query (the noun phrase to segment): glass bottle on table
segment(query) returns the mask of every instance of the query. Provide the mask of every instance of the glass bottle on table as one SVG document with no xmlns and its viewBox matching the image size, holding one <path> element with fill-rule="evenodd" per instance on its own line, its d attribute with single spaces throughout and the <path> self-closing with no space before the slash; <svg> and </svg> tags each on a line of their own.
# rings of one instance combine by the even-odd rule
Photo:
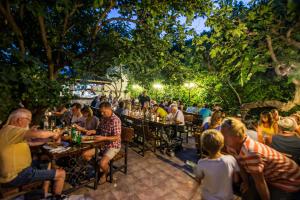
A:
<svg viewBox="0 0 300 200">
<path fill-rule="evenodd" d="M 45 114 L 45 116 L 43 124 L 43 128 L 46 130 L 50 129 L 49 128 L 49 120 L 47 116 Z"/>
<path fill-rule="evenodd" d="M 71 130 L 71 138 L 72 142 L 76 142 L 76 129 L 74 125 L 72 125 Z"/>
<path fill-rule="evenodd" d="M 82 145 L 81 144 L 82 137 L 80 132 L 78 131 L 77 130 L 76 138 L 76 142 L 78 145 Z"/>
</svg>

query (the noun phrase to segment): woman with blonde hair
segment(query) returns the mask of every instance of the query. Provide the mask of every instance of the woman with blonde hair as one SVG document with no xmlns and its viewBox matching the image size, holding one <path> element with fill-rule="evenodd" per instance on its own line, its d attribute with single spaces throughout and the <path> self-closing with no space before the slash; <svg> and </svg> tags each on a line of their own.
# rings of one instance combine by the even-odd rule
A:
<svg viewBox="0 0 300 200">
<path fill-rule="evenodd" d="M 93 113 L 92 109 L 88 106 L 85 106 L 81 111 L 83 115 L 79 120 L 79 121 L 76 125 L 75 123 L 75 128 L 80 131 L 84 133 L 85 133 L 89 130 L 96 130 L 98 126 L 99 122 L 99 121 L 98 117 L 94 116 Z"/>
<path fill-rule="evenodd" d="M 204 131 L 210 129 L 215 129 L 220 131 L 221 129 L 221 125 L 223 117 L 223 113 L 220 111 L 215 111 L 212 115 L 210 122 L 206 122 L 202 127 L 203 132 Z"/>
<path fill-rule="evenodd" d="M 260 142 L 264 143 L 264 140 L 268 137 L 272 137 L 270 136 L 274 135 L 278 133 L 278 125 L 275 124 L 271 113 L 265 111 L 260 114 L 260 118 L 259 123 L 257 128 L 258 140 Z"/>
</svg>

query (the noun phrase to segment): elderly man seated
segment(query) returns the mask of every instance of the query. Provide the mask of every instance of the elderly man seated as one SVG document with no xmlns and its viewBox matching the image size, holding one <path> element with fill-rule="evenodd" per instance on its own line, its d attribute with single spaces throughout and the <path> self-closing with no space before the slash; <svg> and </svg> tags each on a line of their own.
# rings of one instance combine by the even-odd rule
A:
<svg viewBox="0 0 300 200">
<path fill-rule="evenodd" d="M 278 122 L 279 131 L 278 134 L 271 136 L 273 137 L 266 138 L 266 143 L 276 150 L 283 153 L 287 155 L 299 164 L 300 164 L 300 139 L 296 134 L 297 124 L 295 120 L 293 118 L 289 117 L 280 118 Z"/>
<path fill-rule="evenodd" d="M 171 108 L 170 112 L 167 117 L 167 118 L 170 122 L 182 125 L 186 124 L 185 123 L 184 116 L 182 111 L 178 109 L 177 105 L 175 104 L 173 104 L 169 107 Z"/>
<path fill-rule="evenodd" d="M 10 114 L 6 124 L 0 131 L 0 183 L 6 187 L 15 187 L 37 181 L 54 181 L 54 195 L 60 200 L 65 178 L 65 171 L 61 169 L 38 169 L 32 164 L 31 152 L 27 140 L 37 138 L 42 139 L 51 138 L 56 139 L 60 137 L 59 133 L 33 129 L 29 129 L 29 125 L 31 122 L 32 115 L 30 111 L 23 108 L 21 108 L 14 111 Z M 48 192 L 49 182 L 44 182 L 44 188 L 45 196 Z M 47 168 L 51 168 L 49 164 Z"/>
</svg>

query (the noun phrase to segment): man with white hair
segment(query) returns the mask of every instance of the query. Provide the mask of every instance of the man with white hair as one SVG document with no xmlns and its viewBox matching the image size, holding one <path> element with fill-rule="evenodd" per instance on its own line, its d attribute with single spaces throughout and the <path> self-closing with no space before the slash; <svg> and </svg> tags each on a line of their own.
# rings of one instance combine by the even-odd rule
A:
<svg viewBox="0 0 300 200">
<path fill-rule="evenodd" d="M 170 122 L 182 125 L 186 124 L 185 123 L 184 116 L 182 111 L 178 109 L 177 105 L 175 104 L 173 104 L 169 107 L 171 108 L 170 112 L 167 117 L 167 118 Z"/>
<path fill-rule="evenodd" d="M 285 118 L 280 118 L 279 122 L 278 120 L 279 133 L 275 135 L 268 139 L 268 143 L 269 143 L 271 147 L 280 152 L 288 155 L 296 162 L 300 165 L 300 139 L 296 134 L 297 124 L 295 120 L 293 118 L 289 117 L 283 117 Z"/>
<path fill-rule="evenodd" d="M 6 124 L 0 130 L 0 183 L 7 187 L 16 187 L 37 181 L 54 181 L 54 195 L 60 200 L 65 178 L 65 171 L 61 169 L 36 169 L 32 162 L 31 153 L 27 140 L 38 138 L 42 139 L 51 138 L 56 139 L 60 137 L 60 133 L 33 129 L 28 129 L 32 119 L 32 115 L 30 111 L 23 108 L 21 108 L 14 111 L 10 114 Z M 45 182 L 44 187 L 45 196 L 48 191 L 49 182 Z"/>
</svg>

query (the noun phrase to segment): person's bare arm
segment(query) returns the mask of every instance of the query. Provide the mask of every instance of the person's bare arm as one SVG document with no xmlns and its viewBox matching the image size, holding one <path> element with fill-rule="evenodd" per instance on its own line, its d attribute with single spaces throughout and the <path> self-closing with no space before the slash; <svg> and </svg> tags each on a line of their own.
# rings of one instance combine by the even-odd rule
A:
<svg viewBox="0 0 300 200">
<path fill-rule="evenodd" d="M 52 138 L 56 139 L 60 136 L 59 132 L 54 132 L 41 130 L 31 129 L 27 131 L 24 136 L 27 139 L 35 138 L 39 138 L 43 139 L 52 137 Z"/>
<path fill-rule="evenodd" d="M 261 198 L 262 199 L 266 200 L 270 200 L 270 193 L 266 182 L 264 177 L 263 173 L 255 173 L 250 175 L 253 177 L 256 188 Z"/>
<path fill-rule="evenodd" d="M 27 142 L 29 145 L 30 146 L 39 146 L 45 144 L 45 142 L 34 142 L 31 141 Z"/>
<path fill-rule="evenodd" d="M 278 123 L 276 121 L 273 125 L 274 130 L 275 134 L 278 134 Z"/>
<path fill-rule="evenodd" d="M 118 136 L 95 136 L 95 141 L 112 141 L 112 142 L 120 140 L 120 135 L 116 135 Z"/>
<path fill-rule="evenodd" d="M 82 133 L 86 133 L 89 131 L 87 130 L 86 129 L 82 127 L 77 124 L 74 124 L 75 128 L 79 131 L 84 132 Z"/>
</svg>

